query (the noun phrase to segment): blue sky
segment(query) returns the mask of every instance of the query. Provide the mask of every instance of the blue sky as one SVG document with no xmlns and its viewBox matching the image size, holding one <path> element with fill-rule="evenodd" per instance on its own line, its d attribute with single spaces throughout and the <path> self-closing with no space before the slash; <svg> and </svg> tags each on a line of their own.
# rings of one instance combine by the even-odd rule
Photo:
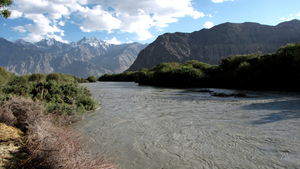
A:
<svg viewBox="0 0 300 169">
<path fill-rule="evenodd" d="M 14 0 L 14 4 L 10 8 L 12 14 L 10 19 L 0 18 L 0 37 L 13 41 L 21 38 L 31 42 L 36 42 L 46 38 L 54 38 L 58 41 L 67 43 L 80 40 L 84 37 L 89 38 L 93 36 L 111 43 L 117 44 L 134 42 L 147 43 L 151 43 L 160 35 L 169 32 L 190 32 L 197 31 L 204 28 L 208 29 L 215 25 L 227 22 L 239 23 L 248 22 L 255 22 L 268 25 L 276 25 L 284 21 L 288 21 L 292 19 L 300 19 L 300 0 Z"/>
</svg>

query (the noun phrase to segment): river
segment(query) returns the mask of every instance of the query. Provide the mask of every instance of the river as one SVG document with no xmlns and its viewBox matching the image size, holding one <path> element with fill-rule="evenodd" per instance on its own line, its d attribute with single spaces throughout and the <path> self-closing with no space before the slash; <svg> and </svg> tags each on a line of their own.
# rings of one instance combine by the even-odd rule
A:
<svg viewBox="0 0 300 169">
<path fill-rule="evenodd" d="M 177 169 L 220 168 L 300 168 L 300 94 L 281 92 L 242 91 L 223 89 L 208 89 L 216 92 L 233 93 L 244 92 L 248 97 L 242 98 L 229 97 L 225 98 L 215 97 L 210 93 L 196 92 L 201 89 L 176 89 L 141 86 L 135 83 L 123 82 L 98 82 L 96 83 L 82 84 L 90 89 L 95 99 L 99 101 L 100 105 L 98 110 L 86 113 L 82 121 L 77 122 L 75 128 L 90 138 L 89 146 L 94 153 L 101 153 L 111 158 L 121 169 Z"/>
</svg>

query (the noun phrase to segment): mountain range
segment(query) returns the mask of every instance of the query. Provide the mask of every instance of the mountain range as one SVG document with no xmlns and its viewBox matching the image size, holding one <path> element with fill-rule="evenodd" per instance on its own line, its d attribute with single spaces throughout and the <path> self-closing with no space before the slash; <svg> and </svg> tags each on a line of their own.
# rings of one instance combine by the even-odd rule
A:
<svg viewBox="0 0 300 169">
<path fill-rule="evenodd" d="M 119 73 L 129 68 L 136 58 L 139 52 L 147 46 L 147 44 L 134 43 L 117 45 L 108 43 L 104 41 L 100 40 L 95 37 L 88 39 L 84 37 L 84 38 L 76 42 L 73 42 L 69 44 L 60 42 L 53 39 L 44 39 L 35 43 L 31 43 L 21 39 L 11 42 L 3 38 L 0 38 L 0 66 L 5 67 L 7 71 L 10 71 L 20 75 L 36 73 L 42 73 L 46 74 L 54 72 L 58 72 L 67 74 L 71 74 L 80 77 L 87 77 L 91 75 L 98 77 L 106 73 Z"/>
<path fill-rule="evenodd" d="M 282 46 L 300 41 L 300 20 L 291 20 L 293 21 L 284 22 L 274 26 L 262 25 L 258 23 L 244 22 L 246 23 L 226 23 L 215 26 L 209 29 L 204 29 L 190 33 L 167 33 L 160 36 L 152 43 L 139 53 L 137 58 L 127 71 L 137 71 L 143 68 L 151 68 L 162 62 L 176 62 L 183 63 L 188 60 L 196 60 L 214 65 L 219 63 L 220 59 L 232 55 L 239 55 L 255 53 L 259 51 L 263 53 L 274 53 Z"/>
</svg>

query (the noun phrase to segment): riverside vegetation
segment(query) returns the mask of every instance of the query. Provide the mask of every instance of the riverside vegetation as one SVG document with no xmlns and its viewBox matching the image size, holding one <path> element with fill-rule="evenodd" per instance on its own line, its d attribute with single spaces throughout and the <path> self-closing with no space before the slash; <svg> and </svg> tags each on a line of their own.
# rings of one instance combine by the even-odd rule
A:
<svg viewBox="0 0 300 169">
<path fill-rule="evenodd" d="M 1 163 L 7 168 L 116 168 L 104 158 L 88 153 L 86 145 L 87 140 L 71 129 L 68 125 L 78 120 L 78 113 L 96 109 L 97 105 L 96 101 L 92 99 L 90 91 L 85 87 L 77 85 L 80 82 L 93 82 L 96 78 L 92 76 L 86 79 L 59 73 L 52 73 L 47 75 L 39 73 L 30 75 L 18 76 L 6 71 L 4 68 L 0 67 L 0 122 L 7 124 L 2 126 L 7 129 L 7 125 L 16 127 L 20 129 L 23 137 L 13 144 L 20 144 L 19 153 L 13 154 L 18 161 L 15 163 L 4 162 L 1 157 Z"/>
<path fill-rule="evenodd" d="M 260 52 L 252 54 L 246 55 L 229 56 L 226 58 L 221 59 L 219 65 L 211 65 L 193 60 L 182 64 L 173 62 L 171 63 L 161 63 L 150 69 L 143 69 L 133 72 L 126 72 L 118 74 L 106 74 L 98 78 L 98 81 L 132 81 L 140 84 L 141 85 L 149 85 L 169 87 L 205 87 L 228 88 L 242 89 L 261 90 L 300 91 L 300 43 L 295 43 L 279 48 L 275 54 L 263 54 Z"/>
</svg>

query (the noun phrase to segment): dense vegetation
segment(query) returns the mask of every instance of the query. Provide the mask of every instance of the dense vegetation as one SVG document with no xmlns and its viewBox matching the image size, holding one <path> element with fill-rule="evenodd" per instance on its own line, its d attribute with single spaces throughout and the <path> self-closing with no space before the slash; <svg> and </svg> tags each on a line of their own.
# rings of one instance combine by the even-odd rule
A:
<svg viewBox="0 0 300 169">
<path fill-rule="evenodd" d="M 219 65 L 211 65 L 196 61 L 188 61 L 183 64 L 175 63 L 161 63 L 151 69 L 141 69 L 140 71 L 132 72 L 126 72 L 118 74 L 106 74 L 98 78 L 99 81 L 131 81 L 136 82 L 142 85 L 149 85 L 171 87 L 208 87 L 231 88 L 242 89 L 265 90 L 300 91 L 300 43 L 290 44 L 284 47 L 281 47 L 275 54 L 265 54 L 263 56 L 260 52 L 253 54 L 246 55 L 230 56 L 221 60 Z"/>
<path fill-rule="evenodd" d="M 38 100 L 43 101 L 48 112 L 54 113 L 67 114 L 73 114 L 76 112 L 83 112 L 87 110 L 94 110 L 98 104 L 91 98 L 91 93 L 84 87 L 78 85 L 78 82 L 88 82 L 87 79 L 80 78 L 70 75 L 63 74 L 59 73 L 52 73 L 47 75 L 39 73 L 30 75 L 21 76 L 17 76 L 11 73 L 6 72 L 4 68 L 0 68 L 1 99 L 5 100 L 9 99 L 10 95 L 22 96 L 31 98 L 34 101 Z"/>
</svg>

